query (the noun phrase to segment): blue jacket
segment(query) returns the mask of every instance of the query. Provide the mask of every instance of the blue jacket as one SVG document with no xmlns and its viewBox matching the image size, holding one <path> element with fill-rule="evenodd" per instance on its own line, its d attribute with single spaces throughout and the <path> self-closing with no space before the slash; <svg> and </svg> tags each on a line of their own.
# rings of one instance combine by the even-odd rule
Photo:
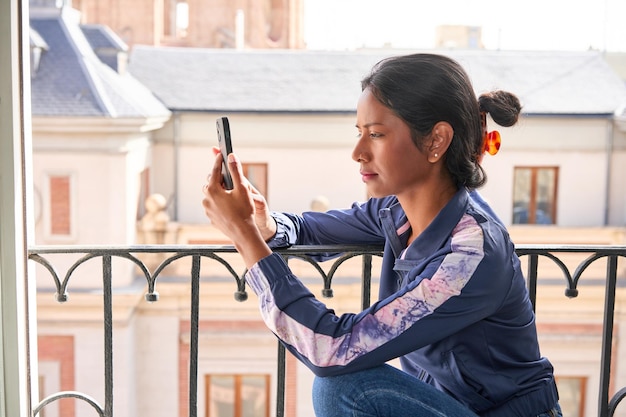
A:
<svg viewBox="0 0 626 417">
<path fill-rule="evenodd" d="M 410 227 L 404 212 L 395 197 L 373 199 L 345 210 L 332 210 L 326 213 L 308 212 L 301 215 L 274 213 L 279 229 L 271 243 L 272 247 L 306 244 L 384 244 L 379 301 L 360 313 L 338 316 L 315 298 L 292 273 L 279 255 L 273 254 L 260 261 L 247 274 L 247 282 L 258 296 L 263 319 L 289 350 L 318 376 L 328 376 L 351 372 L 379 365 L 399 357 L 404 370 L 446 392 L 482 416 L 531 417 L 554 407 L 558 400 L 552 365 L 540 355 L 533 312 L 518 258 L 506 229 L 480 198 L 472 198 L 466 190 L 460 190 L 418 238 L 407 248 Z"/>
</svg>

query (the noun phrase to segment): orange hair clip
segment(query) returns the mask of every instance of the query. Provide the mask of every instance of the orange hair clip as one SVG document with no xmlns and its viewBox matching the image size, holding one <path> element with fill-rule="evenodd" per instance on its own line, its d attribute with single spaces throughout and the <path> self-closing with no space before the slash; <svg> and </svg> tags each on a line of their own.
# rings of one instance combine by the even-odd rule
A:
<svg viewBox="0 0 626 417">
<path fill-rule="evenodd" d="M 501 144 L 501 137 L 498 131 L 487 132 L 486 116 L 486 112 L 480 112 L 481 120 L 481 124 L 483 132 L 483 151 L 488 153 L 491 155 L 495 155 L 499 151 Z"/>
<path fill-rule="evenodd" d="M 484 133 L 484 151 L 492 155 L 497 154 L 500 148 L 501 144 L 501 137 L 498 131 L 493 131 Z"/>
</svg>

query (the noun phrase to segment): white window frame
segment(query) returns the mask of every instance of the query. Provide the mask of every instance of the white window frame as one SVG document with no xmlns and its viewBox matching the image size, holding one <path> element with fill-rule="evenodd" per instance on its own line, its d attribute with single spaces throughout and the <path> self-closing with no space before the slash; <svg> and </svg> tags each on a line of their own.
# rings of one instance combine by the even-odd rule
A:
<svg viewBox="0 0 626 417">
<path fill-rule="evenodd" d="M 24 0 L 0 1 L 0 66 L 4 69 L 0 74 L 0 279 L 0 315 L 2 322 L 0 329 L 0 367 L 3 377 L 0 381 L 0 416 L 30 416 L 32 412 L 32 398 L 37 398 L 37 379 L 31 380 L 29 375 L 37 375 L 36 357 L 36 303 L 26 303 L 27 299 L 35 300 L 34 279 L 29 280 L 26 263 L 28 245 L 33 237 L 33 222 L 28 219 L 26 208 L 33 195 L 25 190 L 32 190 L 31 165 L 32 151 L 30 97 L 30 68 L 27 58 L 29 54 L 29 16 L 28 1 Z"/>
</svg>

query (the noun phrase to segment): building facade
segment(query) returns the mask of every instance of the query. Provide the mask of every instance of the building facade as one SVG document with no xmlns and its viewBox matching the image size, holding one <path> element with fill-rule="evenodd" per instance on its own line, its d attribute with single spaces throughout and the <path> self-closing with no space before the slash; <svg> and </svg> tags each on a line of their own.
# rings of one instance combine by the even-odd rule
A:
<svg viewBox="0 0 626 417">
<path fill-rule="evenodd" d="M 95 23 L 108 26 L 131 47 L 136 44 L 151 45 L 163 45 L 210 48 L 275 48 L 300 49 L 304 48 L 303 32 L 303 0 L 265 0 L 259 1 L 237 0 L 165 0 L 161 1 L 143 0 L 126 1 L 122 0 L 71 0 L 71 6 L 81 12 L 83 24 Z"/>
<path fill-rule="evenodd" d="M 39 64 L 33 69 L 33 169 L 36 245 L 96 245 L 148 243 L 191 244 L 228 244 L 205 219 L 201 205 L 201 189 L 213 161 L 211 149 L 217 142 L 215 119 L 225 115 L 230 118 L 234 144 L 248 175 L 266 195 L 272 209 L 297 212 L 310 209 L 314 202 L 324 201 L 331 207 L 342 207 L 367 198 L 356 164 L 350 158 L 355 134 L 354 119 L 360 79 L 377 59 L 406 51 L 383 50 L 333 54 L 316 51 L 253 51 L 159 46 L 154 30 L 136 26 L 127 40 L 133 45 L 127 65 L 125 44 L 103 27 L 82 24 L 78 12 L 65 9 L 31 14 L 31 25 L 38 35 L 32 51 Z M 525 109 L 519 126 L 499 130 L 504 140 L 500 153 L 483 161 L 490 180 L 481 191 L 510 229 L 516 243 L 626 244 L 626 121 L 622 106 L 626 101 L 626 87 L 598 53 L 459 51 L 433 50 L 459 59 L 471 76 L 477 92 L 500 88 L 519 94 Z M 182 260 L 169 267 L 157 287 L 162 299 L 154 304 L 145 301 L 146 283 L 133 265 L 120 259 L 114 266 L 115 416 L 186 416 L 190 311 L 189 260 Z M 276 342 L 258 318 L 254 297 L 242 304 L 233 299 L 234 282 L 222 268 L 205 264 L 200 296 L 198 409 L 213 417 L 217 398 L 234 390 L 217 390 L 215 386 L 235 386 L 256 393 L 264 417 L 275 408 Z M 103 403 L 102 265 L 96 261 L 77 268 L 69 283 L 69 300 L 61 304 L 55 300 L 56 289 L 47 270 L 37 268 L 37 312 L 40 398 L 59 390 L 82 390 Z M 599 371 L 592 353 L 600 350 L 602 272 L 591 270 L 587 288 L 577 300 L 565 299 L 557 267 L 543 264 L 537 310 L 542 352 L 553 361 L 568 415 L 594 416 L 596 405 L 583 399 L 597 384 Z M 310 401 L 311 373 L 289 356 L 287 416 L 313 415 Z M 349 268 L 328 304 L 339 312 L 359 309 L 355 268 Z M 46 406 L 45 417 L 89 415 L 89 405 L 71 400 Z M 107 13 L 120 19 L 119 27 L 130 24 L 121 18 L 153 15 L 154 10 L 131 11 L 113 3 Z M 292 266 L 317 295 L 322 290 L 319 278 L 305 263 Z M 626 386 L 626 366 L 615 360 L 615 386 Z M 65 255 L 54 262 L 62 275 L 78 260 Z M 623 304 L 617 305 L 617 333 L 626 331 Z M 143 206 L 147 196 L 158 194 L 155 211 Z M 623 357 L 626 347 L 616 337 L 616 357 Z M 228 258 L 237 271 L 244 270 L 236 254 Z M 80 2 L 85 14 L 106 13 Z M 143 257 L 153 271 L 162 259 Z M 139 31 L 154 38 L 138 41 Z M 267 2 L 275 6 L 292 3 Z M 572 266 L 581 260 L 572 256 Z"/>
</svg>

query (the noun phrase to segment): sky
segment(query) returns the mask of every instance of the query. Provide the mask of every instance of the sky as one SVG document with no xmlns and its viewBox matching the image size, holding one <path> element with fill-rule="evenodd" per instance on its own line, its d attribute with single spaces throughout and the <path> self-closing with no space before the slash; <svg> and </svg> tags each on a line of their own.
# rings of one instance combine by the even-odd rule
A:
<svg viewBox="0 0 626 417">
<path fill-rule="evenodd" d="M 591 49 L 615 52 L 626 52 L 626 0 L 528 0 L 522 1 L 498 0 L 304 0 L 304 22 L 305 40 L 308 49 L 350 50 L 363 47 L 378 48 L 387 45 L 397 48 L 427 49 L 434 47 L 436 27 L 440 25 L 465 25 L 482 27 L 482 38 L 485 48 L 507 50 L 541 50 L 580 51 Z"/>
</svg>

